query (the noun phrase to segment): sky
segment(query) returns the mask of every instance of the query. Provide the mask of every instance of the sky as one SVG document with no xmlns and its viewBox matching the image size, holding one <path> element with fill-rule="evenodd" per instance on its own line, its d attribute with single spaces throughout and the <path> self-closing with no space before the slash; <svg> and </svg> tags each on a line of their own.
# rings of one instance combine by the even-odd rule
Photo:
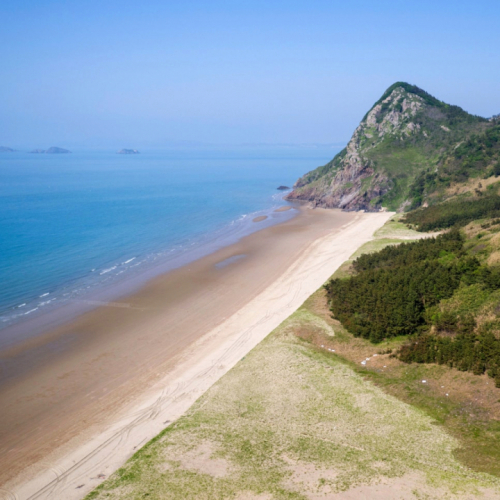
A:
<svg viewBox="0 0 500 500">
<path fill-rule="evenodd" d="M 488 117 L 500 111 L 500 0 L 380 0 L 276 1 L 268 0 L 100 1 L 2 0 L 0 7 L 0 145 L 21 148 L 44 148 L 52 146 L 87 148 L 159 147 L 184 141 L 212 144 L 339 144 L 347 142 L 363 115 L 391 84 L 398 80 L 415 84 L 447 103 L 457 104 L 472 113 Z"/>
</svg>

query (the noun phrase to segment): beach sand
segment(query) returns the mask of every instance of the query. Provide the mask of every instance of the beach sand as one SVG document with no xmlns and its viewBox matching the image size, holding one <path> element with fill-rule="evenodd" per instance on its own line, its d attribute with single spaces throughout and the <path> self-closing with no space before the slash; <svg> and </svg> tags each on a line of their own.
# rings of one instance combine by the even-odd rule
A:
<svg viewBox="0 0 500 500">
<path fill-rule="evenodd" d="M 81 498 L 173 420 L 179 417 L 205 391 L 290 314 L 390 217 L 390 213 L 347 213 L 335 210 L 301 209 L 297 217 L 282 224 L 264 229 L 193 263 L 153 280 L 138 292 L 83 315 L 74 321 L 30 342 L 2 354 L 17 370 L 0 389 L 0 481 L 7 496 L 13 491 L 19 498 Z"/>
</svg>

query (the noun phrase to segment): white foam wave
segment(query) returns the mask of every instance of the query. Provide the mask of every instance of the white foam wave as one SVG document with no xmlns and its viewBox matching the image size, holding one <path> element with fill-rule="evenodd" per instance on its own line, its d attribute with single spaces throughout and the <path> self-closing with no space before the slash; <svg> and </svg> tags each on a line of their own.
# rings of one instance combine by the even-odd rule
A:
<svg viewBox="0 0 500 500">
<path fill-rule="evenodd" d="M 45 293 L 39 296 L 41 298 L 49 295 L 49 293 Z"/>
<path fill-rule="evenodd" d="M 23 314 L 26 315 L 27 315 L 39 309 L 38 308 L 37 306 L 36 308 L 32 309 L 31 310 L 26 312 L 26 313 Z"/>
<path fill-rule="evenodd" d="M 24 304 L 21 304 L 16 307 L 21 308 L 27 305 L 26 304 L 26 303 L 22 303 Z"/>
<path fill-rule="evenodd" d="M 132 258 L 122 263 L 123 264 L 127 264 L 131 262 L 137 258 L 135 257 Z"/>
<path fill-rule="evenodd" d="M 101 272 L 100 271 L 100 275 L 102 275 L 112 271 L 115 269 L 116 269 L 117 266 L 113 266 L 113 267 L 106 269 Z"/>
</svg>

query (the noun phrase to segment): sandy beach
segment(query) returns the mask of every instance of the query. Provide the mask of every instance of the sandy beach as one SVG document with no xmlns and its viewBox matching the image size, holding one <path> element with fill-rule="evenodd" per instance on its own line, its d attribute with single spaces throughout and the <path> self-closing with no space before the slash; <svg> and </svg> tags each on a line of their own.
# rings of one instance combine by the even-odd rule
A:
<svg viewBox="0 0 500 500">
<path fill-rule="evenodd" d="M 189 265 L 151 281 L 137 293 L 106 304 L 36 339 L 1 354 L 12 373 L 3 373 L 6 382 L 0 388 L 0 480 L 5 498 L 81 498 L 161 430 L 178 417 L 207 389 L 287 317 L 390 217 L 389 213 L 348 213 L 335 210 L 302 209 L 297 217 L 282 224 L 264 229 Z"/>
</svg>

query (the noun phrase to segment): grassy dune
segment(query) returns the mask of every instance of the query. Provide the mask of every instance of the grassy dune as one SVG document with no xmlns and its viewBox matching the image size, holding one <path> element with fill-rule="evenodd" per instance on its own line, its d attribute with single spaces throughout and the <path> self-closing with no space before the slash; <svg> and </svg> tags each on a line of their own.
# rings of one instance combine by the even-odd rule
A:
<svg viewBox="0 0 500 500">
<path fill-rule="evenodd" d="M 470 445 L 483 443 L 484 433 L 473 426 L 483 414 L 478 408 L 493 408 L 500 394 L 486 379 L 438 366 L 406 365 L 388 356 L 387 351 L 402 342 L 399 338 L 375 347 L 361 339 L 355 339 L 329 316 L 323 289 L 319 291 L 253 350 L 193 405 L 187 414 L 171 425 L 137 453 L 119 470 L 86 498 L 91 499 L 192 499 L 233 498 L 237 499 L 374 498 L 500 498 L 500 479 L 493 475 L 496 471 L 488 451 L 483 449 L 484 463 L 473 470 Z M 397 221 L 388 223 L 362 251 L 372 251 L 415 235 Z M 468 441 L 456 421 L 465 423 L 479 441 Z M 467 406 L 480 393 L 484 405 Z M 337 273 L 350 273 L 348 261 Z"/>
</svg>

